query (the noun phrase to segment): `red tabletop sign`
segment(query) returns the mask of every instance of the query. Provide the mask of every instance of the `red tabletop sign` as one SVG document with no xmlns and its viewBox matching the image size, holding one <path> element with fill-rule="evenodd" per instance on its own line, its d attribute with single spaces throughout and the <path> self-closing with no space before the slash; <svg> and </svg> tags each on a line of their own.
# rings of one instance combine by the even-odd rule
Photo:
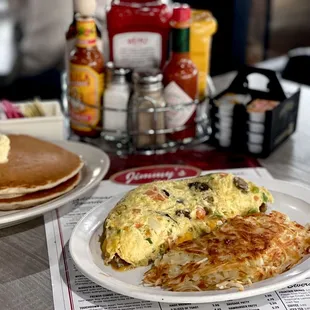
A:
<svg viewBox="0 0 310 310">
<path fill-rule="evenodd" d="M 131 169 L 125 170 L 121 172 L 115 174 L 110 177 L 110 180 L 115 181 L 113 182 L 129 185 L 138 185 L 147 183 L 158 180 L 170 180 L 180 178 L 200 176 L 201 170 L 197 168 L 191 166 L 183 165 L 155 165 L 153 166 L 149 166 Z"/>
</svg>

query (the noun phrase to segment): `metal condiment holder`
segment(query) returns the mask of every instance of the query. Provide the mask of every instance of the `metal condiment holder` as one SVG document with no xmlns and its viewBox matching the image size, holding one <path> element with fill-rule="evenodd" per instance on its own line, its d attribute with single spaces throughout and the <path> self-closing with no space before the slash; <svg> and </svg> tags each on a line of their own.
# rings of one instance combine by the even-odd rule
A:
<svg viewBox="0 0 310 310">
<path fill-rule="evenodd" d="M 138 113 L 148 113 L 152 114 L 153 122 L 153 129 L 143 131 L 131 130 L 128 122 L 126 131 L 108 130 L 103 127 L 91 127 L 101 132 L 100 138 L 75 137 L 73 138 L 96 146 L 106 151 L 115 153 L 120 155 L 133 154 L 143 154 L 147 155 L 158 154 L 175 151 L 183 148 L 195 146 L 205 142 L 209 140 L 211 133 L 211 128 L 208 114 L 208 105 L 209 97 L 207 97 L 202 102 L 197 100 L 190 103 L 176 105 L 172 107 L 157 107 L 156 104 L 152 98 L 145 97 L 142 99 L 147 100 L 151 103 L 152 107 L 145 109 L 141 108 L 133 110 L 112 108 L 104 107 L 100 108 L 100 114 L 109 111 L 120 113 L 127 113 L 129 121 L 130 120 L 137 118 Z M 186 125 L 180 127 L 174 128 L 157 129 L 157 117 L 158 113 L 166 113 L 172 111 L 185 109 L 194 105 L 196 106 L 197 116 L 195 120 L 194 126 L 196 126 L 196 136 L 193 138 L 188 138 L 182 141 L 168 141 L 165 143 L 156 143 L 156 138 L 160 135 L 166 135 L 182 131 L 190 127 Z M 142 135 L 155 137 L 155 143 L 146 147 L 137 147 L 134 142 L 134 138 Z M 214 87 L 211 78 L 208 78 L 209 92 L 210 95 L 214 93 Z M 65 112 L 69 120 L 68 111 L 65 107 Z"/>
</svg>

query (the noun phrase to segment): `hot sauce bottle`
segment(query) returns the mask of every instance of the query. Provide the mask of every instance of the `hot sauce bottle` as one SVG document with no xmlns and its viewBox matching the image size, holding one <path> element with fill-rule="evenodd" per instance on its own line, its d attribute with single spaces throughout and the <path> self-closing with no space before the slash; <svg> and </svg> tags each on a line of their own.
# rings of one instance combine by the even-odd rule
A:
<svg viewBox="0 0 310 310">
<path fill-rule="evenodd" d="M 168 46 L 170 27 L 169 23 L 172 13 L 170 7 L 158 0 L 113 0 L 107 12 L 107 24 L 110 47 L 110 59 L 118 67 L 133 68 L 131 69 L 142 68 L 162 68 L 166 62 L 168 57 Z"/>
<path fill-rule="evenodd" d="M 73 16 L 72 21 L 65 35 L 66 42 L 65 47 L 65 63 L 66 71 L 68 74 L 70 60 L 70 56 L 71 52 L 75 49 L 76 38 L 77 34 L 77 18 L 80 16 L 89 16 L 89 13 L 93 11 L 96 4 L 94 1 L 84 0 L 74 0 L 73 3 Z M 96 21 L 97 42 L 97 46 L 100 51 L 103 52 L 103 48 L 102 33 L 101 28 Z M 87 2 L 86 5 L 83 3 Z"/>
<path fill-rule="evenodd" d="M 171 20 L 172 34 L 172 54 L 170 60 L 163 70 L 164 77 L 163 81 L 165 87 L 164 94 L 167 105 L 171 107 L 184 104 L 185 105 L 182 110 L 172 110 L 166 113 L 166 122 L 168 128 L 182 128 L 182 126 L 186 126 L 186 128 L 177 132 L 168 135 L 168 139 L 175 141 L 184 141 L 195 137 L 196 133 L 195 119 L 196 117 L 196 104 L 186 105 L 191 103 L 198 98 L 199 93 L 198 86 L 198 71 L 195 65 L 190 58 L 190 36 L 191 14 L 191 10 L 189 6 L 185 4 L 184 5 L 176 4 L 173 10 L 173 15 Z"/>
<path fill-rule="evenodd" d="M 68 86 L 69 96 L 68 100 L 71 120 L 70 124 L 73 132 L 80 136 L 91 137 L 95 137 L 100 135 L 100 130 L 95 129 L 102 126 L 102 114 L 100 109 L 102 105 L 102 100 L 104 88 L 104 61 L 102 53 L 98 50 L 97 43 L 96 25 L 93 17 L 77 17 L 77 33 L 75 49 L 70 58 L 69 73 L 69 84 Z"/>
</svg>

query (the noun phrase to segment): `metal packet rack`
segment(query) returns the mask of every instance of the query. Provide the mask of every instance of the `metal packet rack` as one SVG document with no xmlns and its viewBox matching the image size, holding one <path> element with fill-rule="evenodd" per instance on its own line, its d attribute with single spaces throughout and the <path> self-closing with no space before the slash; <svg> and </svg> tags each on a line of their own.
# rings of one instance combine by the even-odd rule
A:
<svg viewBox="0 0 310 310">
<path fill-rule="evenodd" d="M 103 127 L 93 127 L 91 128 L 100 131 L 100 137 L 96 138 L 78 137 L 70 133 L 70 139 L 76 140 L 94 145 L 106 151 L 120 155 L 139 154 L 150 155 L 176 151 L 176 150 L 188 147 L 192 147 L 208 141 L 211 135 L 211 128 L 209 118 L 209 99 L 214 92 L 213 80 L 208 76 L 208 92 L 209 96 L 202 101 L 197 100 L 186 104 L 179 104 L 172 107 L 157 107 L 155 102 L 152 98 L 144 97 L 142 99 L 149 102 L 151 106 L 150 108 L 122 109 L 106 107 L 100 108 L 102 114 L 107 112 L 122 113 L 127 113 L 127 131 L 111 130 L 106 129 Z M 193 125 L 186 125 L 174 128 L 157 129 L 158 113 L 165 114 L 172 111 L 178 111 L 189 108 L 195 106 L 197 116 Z M 168 141 L 164 143 L 157 143 L 157 137 L 171 134 L 182 131 L 190 126 L 196 126 L 196 136 L 193 138 L 188 138 L 181 141 Z M 131 124 L 137 118 L 140 113 L 151 115 L 153 125 L 151 129 L 140 131 L 132 128 Z M 139 147 L 135 142 L 139 136 L 152 137 L 155 142 L 145 147 Z M 68 111 L 67 90 L 65 85 L 63 100 L 63 110 L 67 117 L 69 126 L 70 117 Z"/>
</svg>

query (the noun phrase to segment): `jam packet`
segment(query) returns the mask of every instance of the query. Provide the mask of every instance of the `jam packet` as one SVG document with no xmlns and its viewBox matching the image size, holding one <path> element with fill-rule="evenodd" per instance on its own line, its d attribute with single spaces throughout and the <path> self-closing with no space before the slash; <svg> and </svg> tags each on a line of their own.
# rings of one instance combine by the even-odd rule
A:
<svg viewBox="0 0 310 310">
<path fill-rule="evenodd" d="M 0 119 L 10 119 L 23 118 L 24 116 L 21 112 L 19 108 L 11 102 L 7 100 L 2 100 L 0 103 Z"/>
</svg>

